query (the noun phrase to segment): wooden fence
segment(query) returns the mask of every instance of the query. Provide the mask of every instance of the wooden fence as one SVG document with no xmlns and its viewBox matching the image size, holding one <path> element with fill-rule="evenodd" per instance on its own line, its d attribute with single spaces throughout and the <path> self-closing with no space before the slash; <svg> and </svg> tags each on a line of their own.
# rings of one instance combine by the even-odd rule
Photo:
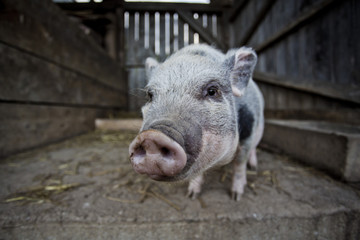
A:
<svg viewBox="0 0 360 240">
<path fill-rule="evenodd" d="M 359 62 L 360 50 L 359 46 L 360 38 L 359 24 L 360 20 L 360 2 L 355 0 L 338 1 L 334 0 L 293 1 L 281 0 L 265 0 L 261 1 L 239 1 L 237 6 L 232 12 L 230 19 L 233 34 L 230 45 L 234 47 L 246 44 L 255 48 L 259 55 L 259 60 L 254 77 L 258 82 L 265 97 L 267 116 L 302 119 L 314 119 L 340 121 L 352 123 L 360 123 L 360 80 Z"/>
</svg>

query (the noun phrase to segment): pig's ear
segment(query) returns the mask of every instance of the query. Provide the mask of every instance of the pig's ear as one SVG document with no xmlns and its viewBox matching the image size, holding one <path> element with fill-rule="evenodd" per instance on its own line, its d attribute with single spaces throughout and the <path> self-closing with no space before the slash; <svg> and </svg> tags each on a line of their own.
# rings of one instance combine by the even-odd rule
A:
<svg viewBox="0 0 360 240">
<path fill-rule="evenodd" d="M 243 95 L 248 84 L 252 76 L 257 60 L 257 56 L 254 50 L 250 48 L 246 47 L 242 47 L 236 51 L 232 57 L 233 61 L 231 75 L 231 79 L 232 91 L 234 95 L 239 97 Z"/>
<path fill-rule="evenodd" d="M 145 62 L 145 66 L 147 78 L 149 79 L 150 76 L 152 72 L 159 64 L 157 60 L 153 58 L 149 57 L 148 57 Z"/>
</svg>

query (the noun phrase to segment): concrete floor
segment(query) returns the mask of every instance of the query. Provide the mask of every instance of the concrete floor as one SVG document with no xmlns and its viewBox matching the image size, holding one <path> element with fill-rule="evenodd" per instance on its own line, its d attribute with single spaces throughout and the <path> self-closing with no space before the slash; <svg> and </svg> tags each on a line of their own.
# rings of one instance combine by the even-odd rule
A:
<svg viewBox="0 0 360 240">
<path fill-rule="evenodd" d="M 229 192 L 232 171 L 230 166 L 208 173 L 202 194 L 198 200 L 191 200 L 185 197 L 186 191 L 186 183 L 171 184 L 152 181 L 133 172 L 128 160 L 128 145 L 136 133 L 127 131 L 115 132 L 102 132 L 98 131 L 57 144 L 33 151 L 17 155 L 0 163 L 0 225 L 0 239 L 355 239 L 360 239 L 360 194 L 358 190 L 335 180 L 311 168 L 305 167 L 290 160 L 285 156 L 275 154 L 262 150 L 258 150 L 259 172 L 248 172 L 248 185 L 242 200 L 238 202 L 230 201 Z"/>
</svg>

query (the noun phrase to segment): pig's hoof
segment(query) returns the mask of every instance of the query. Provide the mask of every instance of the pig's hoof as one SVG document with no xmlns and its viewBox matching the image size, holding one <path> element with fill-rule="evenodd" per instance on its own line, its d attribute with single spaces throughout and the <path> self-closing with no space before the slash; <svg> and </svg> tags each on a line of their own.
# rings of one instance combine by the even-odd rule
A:
<svg viewBox="0 0 360 240">
<path fill-rule="evenodd" d="M 197 199 L 200 194 L 200 192 L 191 191 L 189 190 L 186 196 L 191 199 L 193 200 Z"/>
<path fill-rule="evenodd" d="M 194 200 L 195 199 L 198 197 L 201 191 L 201 187 L 204 181 L 203 175 L 199 175 L 190 181 L 190 183 L 188 187 L 188 191 L 187 196 L 188 197 Z"/>
<path fill-rule="evenodd" d="M 257 165 L 253 165 L 249 163 L 247 166 L 248 170 L 252 171 L 253 172 L 257 172 Z"/>
<path fill-rule="evenodd" d="M 231 199 L 235 201 L 240 201 L 242 196 L 242 193 L 237 192 L 233 191 L 231 193 Z"/>
</svg>

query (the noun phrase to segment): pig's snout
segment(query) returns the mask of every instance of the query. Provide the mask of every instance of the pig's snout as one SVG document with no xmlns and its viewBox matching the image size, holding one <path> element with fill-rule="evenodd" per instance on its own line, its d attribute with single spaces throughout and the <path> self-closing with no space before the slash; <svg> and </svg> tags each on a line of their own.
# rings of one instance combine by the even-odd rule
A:
<svg viewBox="0 0 360 240">
<path fill-rule="evenodd" d="M 146 130 L 137 136 L 130 145 L 129 149 L 130 159 L 135 171 L 141 174 L 146 174 L 150 177 L 156 180 L 164 180 L 169 177 L 173 177 L 182 171 L 186 164 L 187 158 L 185 151 L 178 143 L 161 132 L 156 130 Z"/>
</svg>

